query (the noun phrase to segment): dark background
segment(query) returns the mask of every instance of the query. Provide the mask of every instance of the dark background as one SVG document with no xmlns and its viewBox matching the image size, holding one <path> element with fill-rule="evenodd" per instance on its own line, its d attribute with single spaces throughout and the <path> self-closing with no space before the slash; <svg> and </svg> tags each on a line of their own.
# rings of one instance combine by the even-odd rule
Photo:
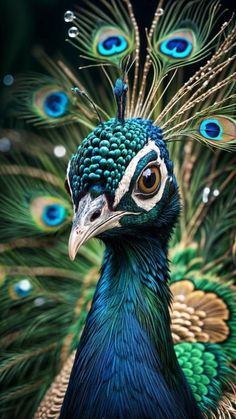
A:
<svg viewBox="0 0 236 419">
<path fill-rule="evenodd" d="M 65 41 L 69 25 L 64 22 L 63 16 L 65 11 L 69 9 L 73 10 L 75 5 L 80 6 L 86 4 L 89 0 L 0 0 L 0 36 L 1 40 L 0 49 L 0 91 L 3 87 L 3 78 L 5 74 L 16 74 L 31 70 L 35 71 L 40 70 L 39 65 L 32 55 L 32 48 L 38 45 L 42 46 L 51 57 L 59 50 L 75 69 L 78 65 L 78 52 Z M 135 12 L 139 25 L 143 29 L 150 24 L 158 0 L 131 0 L 134 7 Z M 235 8 L 235 0 L 223 0 L 221 3 L 224 8 L 229 8 L 228 17 Z M 99 3 L 98 0 L 90 0 Z"/>
<path fill-rule="evenodd" d="M 64 22 L 63 15 L 66 10 L 73 10 L 75 6 L 85 5 L 89 1 L 75 0 L 0 0 L 1 32 L 1 75 L 37 68 L 37 64 L 32 57 L 31 52 L 32 47 L 36 45 L 42 45 L 50 55 L 59 50 L 69 59 L 79 54 L 65 42 L 69 25 Z M 145 1 L 139 0 L 132 0 L 137 17 L 143 28 L 149 24 L 158 0 L 149 0 Z M 94 3 L 100 4 L 98 0 L 90 0 Z"/>
</svg>

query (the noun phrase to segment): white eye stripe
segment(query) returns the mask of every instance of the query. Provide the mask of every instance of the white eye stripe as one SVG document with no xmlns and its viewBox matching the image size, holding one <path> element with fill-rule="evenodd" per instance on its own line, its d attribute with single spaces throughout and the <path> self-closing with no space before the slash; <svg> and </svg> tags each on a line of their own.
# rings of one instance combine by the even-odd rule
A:
<svg viewBox="0 0 236 419">
<path fill-rule="evenodd" d="M 161 159 L 160 154 L 160 150 L 152 140 L 149 140 L 147 144 L 137 154 L 131 161 L 126 169 L 124 174 L 119 184 L 115 194 L 114 207 L 118 205 L 122 198 L 129 189 L 132 178 L 135 172 L 140 159 L 144 157 L 152 151 L 155 151 L 157 154 L 157 158 L 156 163 L 160 164 L 161 179 L 162 179 L 160 188 L 158 192 L 154 197 L 149 199 L 145 201 L 135 196 L 133 191 L 132 197 L 138 206 L 146 210 L 153 208 L 155 205 L 161 198 L 164 191 L 165 184 L 168 177 L 167 169 L 163 159 Z"/>
<path fill-rule="evenodd" d="M 71 163 L 71 161 L 69 161 L 67 169 L 67 173 L 66 178 L 68 185 L 70 193 L 70 194 L 72 201 L 74 210 L 75 212 L 75 205 L 73 200 L 73 196 L 72 189 L 70 184 L 69 175 Z"/>
</svg>

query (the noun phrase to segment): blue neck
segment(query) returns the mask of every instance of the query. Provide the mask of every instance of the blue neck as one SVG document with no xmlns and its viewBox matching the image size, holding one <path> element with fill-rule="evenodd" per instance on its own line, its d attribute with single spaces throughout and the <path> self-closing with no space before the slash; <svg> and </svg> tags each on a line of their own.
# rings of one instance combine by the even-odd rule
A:
<svg viewBox="0 0 236 419">
<path fill-rule="evenodd" d="M 103 263 L 102 272 L 79 346 L 61 413 L 61 419 L 94 418 L 100 419 L 127 418 L 164 418 L 173 419 L 201 418 L 193 397 L 178 365 L 175 354 L 171 337 L 169 312 L 170 294 L 167 284 L 168 272 L 166 248 L 150 237 L 146 240 L 117 241 L 108 244 Z"/>
</svg>

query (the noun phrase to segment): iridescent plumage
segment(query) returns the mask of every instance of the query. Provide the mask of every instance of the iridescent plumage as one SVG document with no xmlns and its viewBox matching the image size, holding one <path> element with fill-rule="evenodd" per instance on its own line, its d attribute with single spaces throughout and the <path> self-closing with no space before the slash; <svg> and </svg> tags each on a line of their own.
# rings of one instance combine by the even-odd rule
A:
<svg viewBox="0 0 236 419">
<path fill-rule="evenodd" d="M 57 417 L 66 418 L 89 417 L 179 417 L 233 418 L 235 414 L 233 395 L 236 329 L 235 292 L 232 283 L 235 273 L 235 197 L 232 192 L 235 175 L 235 156 L 226 152 L 235 150 L 235 74 L 233 65 L 236 29 L 231 18 L 217 29 L 221 16 L 218 1 L 179 1 L 164 5 L 160 0 L 152 23 L 147 31 L 147 53 L 143 63 L 140 51 L 140 35 L 131 4 L 128 0 L 108 2 L 101 0 L 102 9 L 91 3 L 77 13 L 66 11 L 65 20 L 75 29 L 68 31 L 70 42 L 78 48 L 82 56 L 81 67 L 95 65 L 97 77 L 96 84 L 88 69 L 81 69 L 78 78 L 60 59 L 55 62 L 43 55 L 42 60 L 52 77 L 27 76 L 19 81 L 19 92 L 16 96 L 17 112 L 29 122 L 44 127 L 42 138 L 12 131 L 5 132 L 13 149 L 9 159 L 3 156 L 0 171 L 10 198 L 1 190 L 2 241 L 0 247 L 0 277 L 5 284 L 1 302 L 5 316 L 0 328 L 3 332 L 4 357 L 1 368 L 7 389 L 2 397 L 1 414 L 30 418 L 37 409 L 36 418 Z M 73 225 L 69 243 L 70 257 L 74 259 L 80 245 L 95 235 L 106 245 L 101 276 L 98 272 L 104 250 L 92 240 L 81 248 L 74 263 L 70 262 L 66 255 L 70 214 L 70 199 L 73 205 Z M 190 79 L 185 82 L 184 67 L 194 64 Z M 55 149 L 60 145 L 66 152 L 60 157 Z M 168 244 L 171 263 L 168 271 Z M 67 166 L 68 154 L 74 153 Z M 182 209 L 176 226 L 180 209 L 180 196 Z M 202 67 L 196 71 L 198 60 Z M 99 124 L 94 108 L 100 116 Z"/>
</svg>

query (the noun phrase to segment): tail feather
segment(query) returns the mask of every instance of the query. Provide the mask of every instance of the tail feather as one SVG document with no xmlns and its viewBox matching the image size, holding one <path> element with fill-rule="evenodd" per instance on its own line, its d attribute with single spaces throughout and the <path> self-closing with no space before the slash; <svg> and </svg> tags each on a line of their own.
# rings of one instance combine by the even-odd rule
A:
<svg viewBox="0 0 236 419">
<path fill-rule="evenodd" d="M 35 53 L 49 75 L 30 74 L 19 79 L 12 113 L 23 119 L 24 130 L 7 130 L 1 132 L 0 147 L 0 219 L 0 282 L 2 290 L 0 301 L 4 316 L 0 322 L 3 357 L 0 365 L 1 379 L 5 389 L 0 396 L 0 417 L 32 417 L 45 393 L 64 364 L 69 359 L 45 400 L 50 412 L 54 412 L 55 404 L 51 396 L 58 390 L 62 399 L 72 362 L 73 352 L 77 346 L 94 291 L 103 251 L 99 243 L 92 241 L 82 248 L 75 262 L 71 263 L 67 256 L 67 244 L 72 213 L 69 197 L 64 187 L 67 160 L 82 140 L 97 123 L 95 108 L 103 119 L 112 118 L 116 112 L 111 86 L 115 78 L 120 77 L 129 85 L 126 117 L 152 118 L 163 131 L 173 161 L 182 199 L 182 211 L 179 224 L 172 239 L 170 255 L 172 261 L 170 286 L 173 294 L 172 333 L 178 358 L 195 396 L 205 417 L 232 417 L 235 413 L 232 394 L 232 383 L 235 379 L 232 364 L 236 357 L 235 348 L 236 330 L 235 289 L 232 285 L 235 274 L 235 237 L 236 197 L 232 192 L 235 188 L 235 149 L 236 133 L 234 99 L 235 72 L 234 68 L 236 29 L 231 18 L 216 32 L 216 26 L 221 17 L 218 1 L 207 2 L 199 0 L 189 3 L 182 0 L 171 4 L 158 3 L 153 21 L 147 32 L 147 55 L 143 62 L 140 56 L 140 35 L 130 0 L 101 0 L 102 9 L 87 1 L 85 9 L 69 16 L 69 23 L 75 28 L 70 32 L 69 41 L 81 51 L 81 66 L 78 77 L 61 57 L 52 60 L 39 50 Z M 193 74 L 189 81 L 185 81 L 184 69 L 188 65 Z M 195 71 L 195 63 L 206 60 L 199 70 Z M 93 70 L 85 67 L 96 66 L 96 78 Z M 44 417 L 41 409 L 36 417 Z M 25 121 L 31 123 L 30 132 Z"/>
</svg>

